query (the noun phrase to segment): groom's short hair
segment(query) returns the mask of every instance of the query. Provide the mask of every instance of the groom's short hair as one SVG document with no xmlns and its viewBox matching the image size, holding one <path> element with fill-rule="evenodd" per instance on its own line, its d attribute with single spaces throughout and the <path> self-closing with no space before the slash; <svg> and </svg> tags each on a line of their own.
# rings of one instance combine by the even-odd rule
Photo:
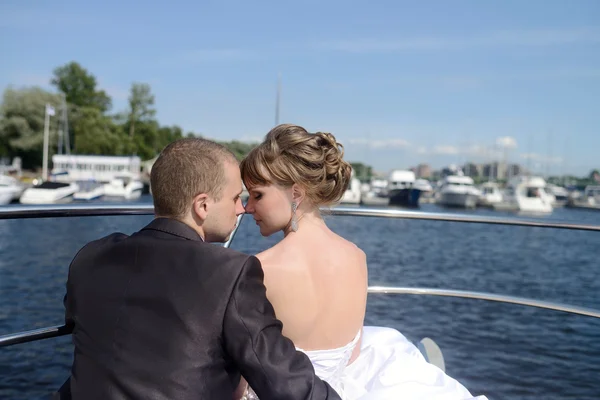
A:
<svg viewBox="0 0 600 400">
<path fill-rule="evenodd" d="M 150 184 L 156 216 L 178 218 L 183 218 L 189 209 L 193 198 L 198 194 L 205 193 L 217 201 L 221 198 L 222 192 L 226 182 L 224 166 L 225 161 L 237 163 L 235 156 L 225 146 L 210 140 L 195 137 L 180 139 L 171 143 L 163 149 L 153 166 L 151 170 Z"/>
</svg>

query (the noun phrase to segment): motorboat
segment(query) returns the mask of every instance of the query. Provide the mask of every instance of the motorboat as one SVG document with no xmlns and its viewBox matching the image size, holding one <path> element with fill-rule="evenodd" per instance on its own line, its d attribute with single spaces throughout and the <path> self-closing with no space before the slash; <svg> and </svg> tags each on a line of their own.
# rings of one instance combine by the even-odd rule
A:
<svg viewBox="0 0 600 400">
<path fill-rule="evenodd" d="M 510 180 L 505 191 L 502 202 L 494 205 L 494 208 L 501 210 L 511 210 L 528 213 L 549 213 L 553 211 L 553 204 L 556 200 L 553 195 L 549 194 L 546 190 L 546 183 L 543 178 L 535 176 L 517 176 Z"/>
<path fill-rule="evenodd" d="M 356 205 L 360 204 L 361 200 L 361 184 L 360 180 L 356 178 L 353 170 L 351 174 L 351 179 L 347 189 L 344 193 L 343 197 L 340 201 L 341 204 L 351 204 Z"/>
<path fill-rule="evenodd" d="M 419 207 L 419 200 L 422 192 L 428 190 L 432 189 L 422 182 L 416 185 L 416 181 L 415 172 L 408 170 L 393 170 L 388 177 L 388 182 L 387 191 L 389 199 L 389 205 L 395 206 L 414 207 Z"/>
<path fill-rule="evenodd" d="M 479 197 L 477 205 L 481 207 L 493 207 L 493 205 L 502 202 L 503 196 L 501 191 L 497 183 L 493 182 L 485 182 L 480 188 L 481 193 Z"/>
<path fill-rule="evenodd" d="M 0 175 L 0 205 L 8 204 L 19 199 L 24 191 L 26 187 L 20 183 L 16 178 L 10 176 L 4 175 Z"/>
<path fill-rule="evenodd" d="M 78 182 L 80 190 L 73 195 L 73 200 L 88 201 L 95 200 L 103 197 L 105 193 L 104 184 L 97 182 Z"/>
<path fill-rule="evenodd" d="M 104 197 L 122 198 L 126 200 L 131 200 L 138 199 L 141 195 L 144 187 L 143 183 L 131 174 L 121 174 L 115 176 L 111 181 L 103 186 L 104 190 Z"/>
<path fill-rule="evenodd" d="M 479 199 L 481 192 L 474 186 L 474 182 L 472 178 L 468 176 L 458 175 L 448 175 L 443 180 L 439 190 L 439 204 L 450 207 L 469 208 L 475 208 Z"/>
<path fill-rule="evenodd" d="M 46 181 L 26 189 L 20 198 L 20 202 L 24 204 L 48 204 L 69 202 L 73 200 L 73 195 L 79 190 L 79 186 L 75 182 L 69 183 L 49 181 Z"/>
</svg>

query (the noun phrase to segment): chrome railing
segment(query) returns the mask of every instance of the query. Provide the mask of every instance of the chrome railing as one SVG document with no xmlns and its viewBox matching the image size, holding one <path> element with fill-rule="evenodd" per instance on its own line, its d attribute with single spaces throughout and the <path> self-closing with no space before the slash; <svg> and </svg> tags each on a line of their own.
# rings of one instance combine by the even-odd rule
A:
<svg viewBox="0 0 600 400">
<path fill-rule="evenodd" d="M 469 291 L 425 288 L 391 287 L 373 286 L 368 288 L 369 294 L 401 294 L 430 295 L 484 300 L 512 304 L 514 304 L 570 313 L 596 318 L 600 318 L 600 310 L 595 310 L 587 308 L 553 302 L 543 301 L 512 296 Z M 72 332 L 71 328 L 65 325 L 58 325 L 49 327 L 6 335 L 0 337 L 0 347 L 2 347 L 70 334 Z"/>
<path fill-rule="evenodd" d="M 67 335 L 72 333 L 72 327 L 65 325 L 58 325 L 49 327 L 26 331 L 0 336 L 0 347 L 4 347 L 12 345 L 56 337 Z"/>
<path fill-rule="evenodd" d="M 378 217 L 440 221 L 474 223 L 531 227 L 594 231 L 600 232 L 600 226 L 543 220 L 532 220 L 517 218 L 499 217 L 446 213 L 435 213 L 416 211 L 389 209 L 346 207 L 337 207 L 330 209 L 323 209 L 323 213 L 344 216 Z M 93 216 L 142 215 L 153 215 L 153 204 L 124 205 L 102 204 L 71 204 L 66 205 L 16 206 L 0 207 L 0 219 L 47 218 Z"/>
<path fill-rule="evenodd" d="M 596 310 L 588 308 L 554 302 L 545 301 L 513 296 L 471 291 L 455 290 L 431 288 L 399 287 L 372 286 L 368 288 L 368 292 L 372 294 L 403 294 L 426 295 L 475 299 L 520 305 L 565 312 L 570 313 L 597 318 L 600 318 L 600 310 Z"/>
<path fill-rule="evenodd" d="M 108 216 L 131 215 L 151 215 L 155 212 L 152 204 L 134 204 L 130 205 L 108 204 L 65 204 L 63 205 L 38 205 L 32 206 L 24 205 L 0 207 L 0 219 L 50 218 L 90 216 Z"/>
<path fill-rule="evenodd" d="M 458 214 L 432 213 L 399 210 L 340 207 L 322 210 L 334 215 L 395 218 L 425 220 L 492 224 L 592 231 L 600 231 L 600 226 L 544 221 L 534 221 L 512 218 L 489 217 Z M 89 205 L 76 205 L 18 206 L 0 207 L 0 219 L 69 217 L 94 216 L 141 215 L 153 215 L 153 208 L 152 204 L 142 205 L 117 205 L 107 204 Z M 600 311 L 587 308 L 570 305 L 511 296 L 469 291 L 425 288 L 386 287 L 374 286 L 367 290 L 372 294 L 402 294 L 429 295 L 475 299 L 521 305 L 570 313 L 597 318 L 600 318 Z M 0 336 L 0 347 L 66 335 L 71 333 L 71 328 L 65 325 L 58 325 L 44 328 Z M 224 246 L 229 247 L 242 220 L 244 213 L 238 217 L 237 225 L 231 236 Z"/>
</svg>

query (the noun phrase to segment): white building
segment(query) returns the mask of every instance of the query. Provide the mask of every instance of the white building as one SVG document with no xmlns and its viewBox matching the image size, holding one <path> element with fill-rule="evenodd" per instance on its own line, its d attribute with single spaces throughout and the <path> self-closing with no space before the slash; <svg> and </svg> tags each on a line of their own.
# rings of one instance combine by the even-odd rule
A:
<svg viewBox="0 0 600 400">
<path fill-rule="evenodd" d="M 54 181 L 65 182 L 87 181 L 110 182 L 116 175 L 125 174 L 129 174 L 136 179 L 140 179 L 141 159 L 137 156 L 112 156 L 90 155 L 73 155 L 57 154 L 52 157 L 53 168 L 51 173 Z"/>
</svg>

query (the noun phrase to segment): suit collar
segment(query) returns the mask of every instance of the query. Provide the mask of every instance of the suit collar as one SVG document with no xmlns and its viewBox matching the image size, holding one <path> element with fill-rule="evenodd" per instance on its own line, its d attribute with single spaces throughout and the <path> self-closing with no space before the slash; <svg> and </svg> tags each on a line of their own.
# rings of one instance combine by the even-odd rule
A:
<svg viewBox="0 0 600 400">
<path fill-rule="evenodd" d="M 157 217 L 149 224 L 141 230 L 154 230 L 159 231 L 177 236 L 188 240 L 199 241 L 204 241 L 202 237 L 192 228 L 186 224 L 177 220 L 170 218 L 161 217 Z"/>
</svg>

